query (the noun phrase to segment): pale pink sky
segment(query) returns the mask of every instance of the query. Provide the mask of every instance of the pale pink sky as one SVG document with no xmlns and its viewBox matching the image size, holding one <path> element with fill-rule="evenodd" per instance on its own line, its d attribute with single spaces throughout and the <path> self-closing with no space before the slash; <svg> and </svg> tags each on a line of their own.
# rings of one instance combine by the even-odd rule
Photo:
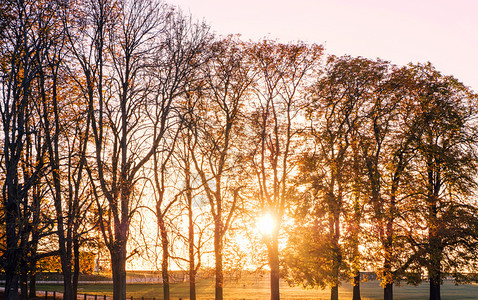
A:
<svg viewBox="0 0 478 300">
<path fill-rule="evenodd" d="M 218 35 L 223 35 L 240 33 L 244 39 L 256 40 L 266 37 L 279 40 L 284 42 L 301 40 L 313 43 L 324 44 L 328 54 L 362 56 L 370 58 L 379 57 L 400 65 L 410 62 L 422 62 L 431 61 L 443 74 L 453 75 L 478 92 L 478 0 L 324 0 L 169 0 L 165 0 L 170 4 L 178 6 L 186 13 L 191 13 L 195 19 L 204 19 Z"/>
</svg>

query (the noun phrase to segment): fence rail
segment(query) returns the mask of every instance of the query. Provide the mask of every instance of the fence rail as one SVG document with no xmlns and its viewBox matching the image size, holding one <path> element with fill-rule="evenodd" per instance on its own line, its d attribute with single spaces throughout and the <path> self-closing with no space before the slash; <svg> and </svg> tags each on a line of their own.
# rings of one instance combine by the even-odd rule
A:
<svg viewBox="0 0 478 300">
<path fill-rule="evenodd" d="M 86 300 L 109 300 L 114 298 L 111 296 L 101 295 L 81 294 L 77 293 L 77 299 Z M 59 299 L 63 299 L 63 295 L 61 292 L 51 291 L 50 292 L 46 291 L 37 291 L 37 295 L 44 296 L 44 300 Z M 135 298 L 131 295 L 130 300 L 140 299 L 143 300 L 146 299 L 143 297 L 139 298 Z M 152 298 L 152 300 L 156 300 L 156 298 Z"/>
</svg>

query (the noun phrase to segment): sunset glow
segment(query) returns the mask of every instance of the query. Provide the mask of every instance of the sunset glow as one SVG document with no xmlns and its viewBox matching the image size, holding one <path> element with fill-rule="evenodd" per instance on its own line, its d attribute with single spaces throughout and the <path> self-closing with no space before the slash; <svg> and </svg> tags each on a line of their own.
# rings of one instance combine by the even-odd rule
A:
<svg viewBox="0 0 478 300">
<path fill-rule="evenodd" d="M 0 1 L 0 188 L 0 279 L 0 299 L 110 299 L 114 300 L 163 299 L 325 299 L 317 290 L 326 288 L 331 299 L 394 299 L 413 294 L 418 299 L 466 299 L 478 294 L 478 108 L 478 30 L 478 3 L 470 0 L 442 1 L 317 0 L 278 1 L 160 0 L 33 0 L 11 1 Z M 393 288 L 404 285 L 415 293 Z"/>
<path fill-rule="evenodd" d="M 295 1 L 226 1 L 208 0 L 204 1 L 182 0 L 172 0 L 171 3 L 200 19 L 204 18 L 220 35 L 241 34 L 243 38 L 256 40 L 267 37 L 284 41 L 301 41 L 325 43 L 327 53 L 339 55 L 347 54 L 372 58 L 378 57 L 402 64 L 412 61 L 431 61 L 446 73 L 456 75 L 467 84 L 478 90 L 478 80 L 475 74 L 478 64 L 475 54 L 478 47 L 478 19 L 476 15 L 478 8 L 478 2 L 469 0 L 443 1 L 424 0 L 420 1 L 379 1 L 375 0 L 357 1 L 348 0 L 336 1 L 309 1 L 305 0 Z"/>
<path fill-rule="evenodd" d="M 265 236 L 270 236 L 276 225 L 276 223 L 272 216 L 268 213 L 269 214 L 264 215 L 258 219 L 257 223 L 256 221 L 256 226 L 261 234 Z"/>
</svg>

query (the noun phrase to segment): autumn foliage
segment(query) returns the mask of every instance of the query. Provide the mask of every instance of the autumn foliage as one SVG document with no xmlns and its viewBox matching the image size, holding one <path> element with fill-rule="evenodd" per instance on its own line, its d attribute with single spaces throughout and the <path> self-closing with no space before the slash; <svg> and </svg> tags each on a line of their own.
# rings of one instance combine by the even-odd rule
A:
<svg viewBox="0 0 478 300">
<path fill-rule="evenodd" d="M 61 264 L 59 256 L 51 256 L 39 260 L 37 263 L 37 268 L 39 272 L 54 272 L 61 273 Z M 95 265 L 95 253 L 89 252 L 80 252 L 80 258 L 79 256 L 80 266 L 80 274 L 93 274 L 94 269 Z"/>
<path fill-rule="evenodd" d="M 92 274 L 96 260 L 107 258 L 111 261 L 114 300 L 126 299 L 126 269 L 129 262 L 146 261 L 150 268 L 161 270 L 163 299 L 170 299 L 170 268 L 182 268 L 188 271 L 191 299 L 196 299 L 196 277 L 203 270 L 214 270 L 216 299 L 224 299 L 225 271 L 238 272 L 247 269 L 270 270 L 271 299 L 280 299 L 280 280 L 310 288 L 330 288 L 331 299 L 338 299 L 338 288 L 345 279 L 354 283 L 354 299 L 360 299 L 360 282 L 364 271 L 376 273 L 384 288 L 384 299 L 393 299 L 393 285 L 430 282 L 430 299 L 439 299 L 442 279 L 452 276 L 458 283 L 473 281 L 478 269 L 478 204 L 476 200 L 478 161 L 478 94 L 452 76 L 444 76 L 430 63 L 401 66 L 380 59 L 327 55 L 322 45 L 301 42 L 287 43 L 272 40 L 246 41 L 237 36 L 216 37 L 207 25 L 158 0 L 32 1 L 12 0 L 0 2 L 0 111 L 1 115 L 0 164 L 0 264 L 6 275 L 6 300 L 34 293 L 37 272 L 60 272 L 64 280 L 64 299 L 77 299 L 79 274 Z M 266 215 L 269 223 L 257 228 Z"/>
</svg>

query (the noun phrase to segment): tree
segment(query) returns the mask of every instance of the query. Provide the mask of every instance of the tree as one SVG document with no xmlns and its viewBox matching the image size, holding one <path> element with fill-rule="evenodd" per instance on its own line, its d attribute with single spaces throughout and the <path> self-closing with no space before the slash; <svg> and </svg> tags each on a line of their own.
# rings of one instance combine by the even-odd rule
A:
<svg viewBox="0 0 478 300">
<path fill-rule="evenodd" d="M 304 212 L 311 215 L 310 225 L 305 225 L 317 235 L 313 239 L 314 256 L 304 256 L 302 266 L 309 260 L 324 260 L 324 266 L 319 266 L 314 262 L 312 269 L 307 270 L 309 279 L 299 277 L 298 281 L 302 281 L 304 285 L 331 285 L 331 299 L 338 299 L 338 286 L 342 277 L 346 277 L 348 271 L 347 260 L 353 268 L 354 286 L 354 299 L 360 298 L 359 282 L 360 276 L 360 259 L 358 251 L 360 227 L 361 201 L 362 161 L 358 154 L 356 133 L 370 83 L 370 61 L 361 58 L 341 57 L 332 56 L 328 58 L 324 73 L 312 87 L 307 117 L 310 124 L 306 133 L 310 145 L 300 163 L 301 167 L 298 177 L 299 184 L 303 184 L 308 195 L 304 203 L 299 206 L 300 218 L 304 218 Z M 350 233 L 342 229 L 350 219 Z M 303 243 L 292 244 L 294 248 L 304 247 Z M 321 272 L 316 272 L 314 268 L 320 268 Z M 353 251 L 347 251 L 350 246 Z M 291 266 L 292 270 L 297 269 Z"/>
<path fill-rule="evenodd" d="M 405 105 L 401 106 L 405 95 L 406 82 L 399 70 L 390 71 L 388 62 L 346 57 L 330 57 L 322 76 L 311 90 L 311 104 L 309 108 L 311 146 L 303 157 L 298 178 L 305 188 L 307 196 L 298 207 L 304 228 L 300 230 L 312 244 L 305 245 L 299 240 L 292 244 L 288 257 L 293 280 L 309 286 L 332 285 L 331 298 L 338 299 L 337 289 L 340 278 L 348 275 L 349 267 L 354 279 L 354 299 L 360 298 L 359 283 L 362 257 L 359 252 L 359 242 L 369 240 L 371 245 L 379 245 L 376 249 L 371 247 L 373 263 L 382 264 L 377 268 L 384 284 L 385 298 L 392 297 L 392 282 L 400 277 L 400 259 L 397 253 L 403 250 L 403 238 L 397 230 L 400 226 L 396 220 L 403 205 L 400 197 L 404 197 L 406 189 L 403 183 L 410 160 L 411 140 L 407 131 L 414 126 L 401 130 L 411 111 Z M 361 223 L 366 224 L 367 217 L 371 234 L 361 236 Z M 307 229 L 316 233 L 317 237 L 311 238 Z M 350 229 L 345 232 L 341 229 L 346 226 Z M 324 264 L 318 266 L 315 260 Z M 308 248 L 309 254 L 303 255 Z"/>
<path fill-rule="evenodd" d="M 475 176 L 478 167 L 476 151 L 477 135 L 476 123 L 477 111 L 476 101 L 478 96 L 454 78 L 440 74 L 430 63 L 423 65 L 408 65 L 407 70 L 411 72 L 413 97 L 413 122 L 418 128 L 412 138 L 416 153 L 413 161 L 414 169 L 414 177 L 417 183 L 416 192 L 412 200 L 412 216 L 416 219 L 415 224 L 424 229 L 414 233 L 410 232 L 409 237 L 415 248 L 415 263 L 426 268 L 430 284 L 430 300 L 441 299 L 440 286 L 445 276 L 452 275 L 458 282 L 467 280 L 467 274 L 478 267 L 477 205 L 473 200 L 474 191 L 477 187 Z"/>
<path fill-rule="evenodd" d="M 299 44 L 278 44 L 267 40 L 254 45 L 250 52 L 252 63 L 257 73 L 257 78 L 254 85 L 254 92 L 255 96 L 250 119 L 252 135 L 250 144 L 253 146 L 248 154 L 252 175 L 255 179 L 256 193 L 252 196 L 258 200 L 259 214 L 265 215 L 270 214 L 275 224 L 274 228 L 270 236 L 265 236 L 264 241 L 267 247 L 269 264 L 271 271 L 271 299 L 280 299 L 279 284 L 280 273 L 279 254 L 279 234 L 291 187 L 290 173 L 295 169 L 293 162 L 298 154 L 295 150 L 300 146 L 297 140 L 297 120 L 302 116 L 300 99 L 303 95 L 305 84 L 317 68 L 323 50 L 322 46 Z"/>
<path fill-rule="evenodd" d="M 58 239 L 58 250 L 60 254 L 64 286 L 64 299 L 76 299 L 78 281 L 80 269 L 80 248 L 88 238 L 87 235 L 96 225 L 97 218 L 91 216 L 90 210 L 94 207 L 94 203 L 91 191 L 87 181 L 86 170 L 86 152 L 89 139 L 90 119 L 87 112 L 87 107 L 78 105 L 82 98 L 75 86 L 74 81 L 66 71 L 63 64 L 63 52 L 64 45 L 51 46 L 58 49 L 47 60 L 45 68 L 40 72 L 40 80 L 49 83 L 50 88 L 41 92 L 41 100 L 43 108 L 43 123 L 45 127 L 45 139 L 47 147 L 49 167 L 51 172 L 45 176 L 47 181 L 51 182 L 49 195 L 53 202 L 56 214 L 56 223 Z"/>
<path fill-rule="evenodd" d="M 209 240 L 204 238 L 205 234 L 209 229 L 208 214 L 205 207 L 201 191 L 201 181 L 197 173 L 194 172 L 194 165 L 192 160 L 192 156 L 196 149 L 198 141 L 194 136 L 194 132 L 196 125 L 196 106 L 201 98 L 201 85 L 203 80 L 199 77 L 197 81 L 190 82 L 190 86 L 186 90 L 185 96 L 180 106 L 181 116 L 181 120 L 183 127 L 180 133 L 177 150 L 175 154 L 176 165 L 179 169 L 184 185 L 182 196 L 182 205 L 187 212 L 188 228 L 187 236 L 180 233 L 177 234 L 187 243 L 188 256 L 187 260 L 188 264 L 190 295 L 191 300 L 196 300 L 196 275 L 201 266 L 201 262 L 203 246 Z"/>
<path fill-rule="evenodd" d="M 169 249 L 169 244 L 167 224 L 167 216 L 171 207 L 177 202 L 183 191 L 169 192 L 171 199 L 165 199 L 168 195 L 167 186 L 173 182 L 165 179 L 177 172 L 177 166 L 171 165 L 171 157 L 175 154 L 178 137 L 184 129 L 181 113 L 175 114 L 174 118 L 166 119 L 164 115 L 165 110 L 164 103 L 174 103 L 175 110 L 179 109 L 178 99 L 185 94 L 187 88 L 195 81 L 199 68 L 207 61 L 206 48 L 209 44 L 211 37 L 208 32 L 208 27 L 203 24 L 193 24 L 191 20 L 184 16 L 179 11 L 168 16 L 164 32 L 164 41 L 155 56 L 153 72 L 157 82 L 155 86 L 156 92 L 154 105 L 149 113 L 149 117 L 153 125 L 154 136 L 169 134 L 163 140 L 160 148 L 153 154 L 153 165 L 156 217 L 159 228 L 163 254 L 162 261 L 163 294 L 165 299 L 169 299 L 169 277 L 168 273 Z M 191 192 L 186 186 L 186 193 Z M 190 180 L 186 178 L 187 183 Z"/>
<path fill-rule="evenodd" d="M 408 122 L 409 110 L 404 100 L 408 95 L 406 87 L 407 77 L 398 69 L 380 60 L 371 64 L 367 106 L 363 113 L 364 119 L 363 125 L 357 130 L 361 155 L 363 159 L 365 168 L 365 189 L 367 197 L 368 219 L 371 225 L 370 234 L 365 238 L 374 240 L 379 247 L 369 249 L 370 258 L 376 265 L 377 273 L 381 279 L 384 287 L 384 299 L 393 299 L 393 283 L 401 279 L 403 268 L 402 264 L 409 253 L 406 249 L 406 242 L 403 238 L 404 234 L 400 218 L 405 206 L 404 200 L 410 193 L 408 175 L 410 158 L 413 153 L 411 146 L 409 129 L 414 130 L 413 126 L 407 127 L 403 126 Z"/>
<path fill-rule="evenodd" d="M 65 29 L 61 21 L 62 13 L 67 11 L 68 7 L 58 6 L 55 11 L 55 25 L 49 29 L 50 53 L 46 57 L 39 70 L 39 79 L 42 87 L 39 94 L 42 107 L 42 119 L 45 129 L 45 140 L 48 156 L 49 173 L 45 176 L 47 181 L 51 182 L 49 195 L 52 200 L 56 214 L 56 232 L 58 236 L 58 250 L 61 261 L 61 268 L 63 276 L 64 294 L 64 299 L 76 299 L 79 274 L 79 257 L 81 241 L 81 237 L 84 233 L 81 227 L 85 220 L 86 211 L 92 206 L 93 202 L 85 190 L 85 180 L 86 150 L 88 139 L 90 120 L 85 106 L 78 109 L 81 97 L 75 88 L 74 81 L 67 73 L 64 62 L 66 53 L 65 48 L 66 40 Z M 63 161 L 69 162 L 65 165 Z"/>
<path fill-rule="evenodd" d="M 161 48 L 160 38 L 168 10 L 161 2 L 144 0 L 119 2 L 99 0 L 85 3 L 75 27 L 80 36 L 70 35 L 71 49 L 85 77 L 85 83 L 81 83 L 85 93 L 91 124 L 91 133 L 94 143 L 93 159 L 88 162 L 88 171 L 97 201 L 100 228 L 106 245 L 110 253 L 114 286 L 113 291 L 114 299 L 126 299 L 126 276 L 125 265 L 127 258 L 127 244 L 132 217 L 139 207 L 139 198 L 138 189 L 142 177 L 141 171 L 152 158 L 164 136 L 173 98 L 155 98 L 151 84 L 154 71 L 154 53 Z M 158 130 L 152 134 L 153 128 L 145 113 L 153 105 L 158 105 Z"/>
<path fill-rule="evenodd" d="M 204 67 L 204 81 L 195 115 L 196 120 L 192 129 L 194 138 L 195 151 L 191 151 L 191 159 L 199 176 L 210 207 L 210 212 L 214 222 L 215 287 L 215 298 L 219 300 L 223 299 L 223 287 L 224 283 L 223 268 L 223 259 L 224 237 L 232 222 L 240 200 L 239 192 L 243 185 L 235 180 L 242 167 L 238 154 L 240 150 L 244 125 L 243 109 L 252 81 L 251 73 L 252 69 L 247 60 L 245 45 L 231 38 L 215 42 L 211 45 L 212 57 Z"/>
<path fill-rule="evenodd" d="M 48 51 L 48 40 L 45 35 L 53 21 L 49 10 L 54 6 L 54 2 L 20 1 L 2 2 L 2 12 L 10 22 L 2 22 L 0 58 L 2 62 L 1 73 L 1 85 L 2 89 L 0 111 L 2 119 L 3 139 L 3 167 L 5 171 L 5 179 L 2 186 L 2 197 L 5 214 L 5 229 L 6 249 L 2 258 L 6 274 L 5 299 L 18 299 L 18 279 L 20 260 L 26 258 L 31 228 L 30 212 L 38 212 L 37 208 L 30 210 L 29 198 L 33 186 L 38 183 L 40 178 L 45 170 L 43 141 L 41 137 L 42 128 L 37 126 L 38 117 L 33 106 L 33 94 L 38 76 L 38 69 Z M 23 297 L 27 296 L 26 283 L 22 285 Z M 34 156 L 38 158 L 35 165 L 31 160 Z M 35 137 L 38 144 L 31 144 Z M 25 275 L 25 268 L 21 271 Z M 21 277 L 25 282 L 25 276 Z"/>
</svg>

